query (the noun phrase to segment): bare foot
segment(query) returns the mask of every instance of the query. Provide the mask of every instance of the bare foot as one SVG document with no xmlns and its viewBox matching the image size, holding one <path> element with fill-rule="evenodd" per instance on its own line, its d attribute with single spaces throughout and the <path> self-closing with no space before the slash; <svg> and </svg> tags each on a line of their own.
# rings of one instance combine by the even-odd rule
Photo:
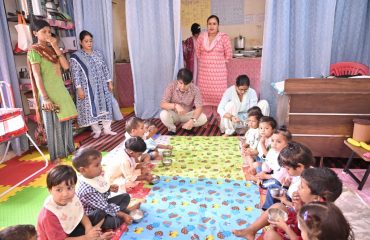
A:
<svg viewBox="0 0 370 240">
<path fill-rule="evenodd" d="M 60 159 L 62 158 L 57 158 L 53 160 L 51 160 L 52 163 L 56 165 L 60 165 L 62 160 Z"/>
<path fill-rule="evenodd" d="M 128 225 L 132 224 L 133 220 L 133 218 L 129 215 L 125 213 L 122 214 L 123 222 L 126 223 Z"/>
<path fill-rule="evenodd" d="M 254 240 L 255 238 L 255 233 L 254 233 L 247 228 L 244 229 L 236 230 L 234 230 L 232 231 L 235 236 L 244 238 L 250 240 Z"/>
</svg>

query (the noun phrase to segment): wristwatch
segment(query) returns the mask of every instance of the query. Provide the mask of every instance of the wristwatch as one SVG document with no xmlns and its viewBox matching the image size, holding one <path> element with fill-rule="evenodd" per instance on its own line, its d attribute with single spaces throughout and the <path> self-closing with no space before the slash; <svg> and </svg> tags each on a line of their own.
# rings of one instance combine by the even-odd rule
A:
<svg viewBox="0 0 370 240">
<path fill-rule="evenodd" d="M 195 118 L 191 118 L 191 120 L 194 122 L 192 123 L 196 123 L 197 120 Z"/>
</svg>

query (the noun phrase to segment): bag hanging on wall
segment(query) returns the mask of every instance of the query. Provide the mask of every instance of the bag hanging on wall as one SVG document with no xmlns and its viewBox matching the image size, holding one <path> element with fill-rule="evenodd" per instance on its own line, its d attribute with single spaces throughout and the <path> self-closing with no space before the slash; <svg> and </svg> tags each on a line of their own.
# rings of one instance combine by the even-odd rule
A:
<svg viewBox="0 0 370 240">
<path fill-rule="evenodd" d="M 30 27 L 31 26 L 27 25 L 24 17 L 22 14 L 18 14 L 18 23 L 15 27 L 17 31 L 18 35 L 18 42 L 17 44 L 18 48 L 24 51 L 28 51 L 27 50 L 32 44 L 33 43 L 32 38 Z"/>
</svg>

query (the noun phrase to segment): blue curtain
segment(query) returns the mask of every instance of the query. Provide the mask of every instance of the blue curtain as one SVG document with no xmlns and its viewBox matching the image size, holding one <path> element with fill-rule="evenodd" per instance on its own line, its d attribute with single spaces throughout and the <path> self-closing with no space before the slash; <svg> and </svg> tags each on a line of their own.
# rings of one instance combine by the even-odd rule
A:
<svg viewBox="0 0 370 240">
<path fill-rule="evenodd" d="M 180 22 L 180 0 L 163 0 L 159 1 L 137 0 L 126 0 L 126 22 L 131 65 L 133 76 L 134 86 L 135 112 L 138 117 L 145 118 L 158 117 L 160 110 L 159 105 L 165 88 L 170 81 L 174 80 L 178 70 L 183 65 L 182 56 Z"/>
<path fill-rule="evenodd" d="M 271 86 L 271 83 L 282 81 L 288 78 L 317 77 L 324 75 L 328 75 L 330 65 L 332 41 L 334 25 L 335 9 L 337 0 L 314 1 L 298 0 L 293 1 L 281 0 L 266 0 L 262 64 L 261 71 L 261 98 L 268 100 L 270 104 L 272 117 L 276 115 L 276 94 Z"/>
<path fill-rule="evenodd" d="M 6 106 L 9 107 L 15 107 L 22 108 L 22 104 L 17 74 L 12 49 L 8 27 L 5 8 L 4 7 L 4 3 L 2 0 L 0 3 L 0 81 L 4 81 L 9 84 L 10 84 L 13 91 L 15 106 L 11 104 L 11 93 L 3 91 L 5 96 Z M 22 137 L 12 140 L 12 148 L 14 152 L 18 155 L 27 150 L 28 150 L 28 141 L 26 136 L 22 136 Z"/>
<path fill-rule="evenodd" d="M 370 67 L 370 1 L 366 0 L 358 0 L 354 1 L 342 0 L 337 0 L 333 39 L 333 42 L 331 58 L 331 63 L 346 61 L 353 61 L 362 63 Z"/>
<path fill-rule="evenodd" d="M 94 37 L 94 48 L 98 49 L 102 51 L 111 73 L 111 75 L 113 80 L 113 44 L 112 21 L 112 0 L 73 0 L 74 18 L 77 38 L 79 42 L 78 36 L 81 31 L 84 30 L 91 32 Z"/>
</svg>

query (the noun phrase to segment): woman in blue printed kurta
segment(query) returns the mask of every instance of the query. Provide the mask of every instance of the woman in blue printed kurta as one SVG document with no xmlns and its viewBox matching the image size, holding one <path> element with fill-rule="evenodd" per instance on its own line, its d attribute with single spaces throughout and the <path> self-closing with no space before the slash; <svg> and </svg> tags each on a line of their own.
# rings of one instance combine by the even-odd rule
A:
<svg viewBox="0 0 370 240">
<path fill-rule="evenodd" d="M 99 124 L 101 122 L 104 134 L 109 135 L 116 135 L 116 133 L 111 131 L 112 111 L 112 97 L 113 85 L 107 65 L 101 52 L 93 49 L 93 35 L 87 31 L 82 31 L 80 34 L 80 39 L 81 49 L 73 54 L 70 61 L 72 77 L 76 88 L 76 93 L 77 95 L 76 102 L 78 113 L 78 125 L 81 127 L 91 126 L 95 138 L 99 137 L 101 133 L 101 128 Z"/>
</svg>

